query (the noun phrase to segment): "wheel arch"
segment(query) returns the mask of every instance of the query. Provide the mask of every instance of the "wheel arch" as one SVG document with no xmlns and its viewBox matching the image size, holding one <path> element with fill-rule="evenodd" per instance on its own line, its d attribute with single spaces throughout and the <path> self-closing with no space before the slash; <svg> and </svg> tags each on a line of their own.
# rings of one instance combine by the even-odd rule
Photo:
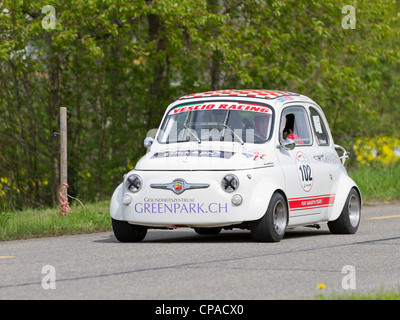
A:
<svg viewBox="0 0 400 320">
<path fill-rule="evenodd" d="M 253 191 L 251 194 L 251 204 L 247 208 L 246 213 L 244 216 L 244 221 L 254 221 L 262 218 L 266 212 L 268 208 L 271 201 L 273 195 L 277 192 L 281 194 L 284 198 L 288 209 L 288 200 L 286 195 L 284 191 L 284 186 L 281 179 L 275 177 L 273 178 L 271 174 L 268 180 L 268 184 L 261 180 L 253 187 Z"/>
<path fill-rule="evenodd" d="M 123 189 L 123 184 L 121 183 L 115 190 L 112 196 L 112 198 L 110 204 L 110 215 L 113 219 L 118 220 L 124 220 L 123 207 L 122 201 Z"/>
<path fill-rule="evenodd" d="M 355 182 L 347 175 L 342 175 L 341 179 L 337 185 L 335 195 L 335 202 L 333 207 L 328 217 L 328 220 L 331 221 L 338 219 L 346 203 L 347 198 L 350 192 L 354 188 L 359 195 L 360 203 L 361 208 L 362 206 L 362 197 L 361 192 L 359 188 Z"/>
</svg>

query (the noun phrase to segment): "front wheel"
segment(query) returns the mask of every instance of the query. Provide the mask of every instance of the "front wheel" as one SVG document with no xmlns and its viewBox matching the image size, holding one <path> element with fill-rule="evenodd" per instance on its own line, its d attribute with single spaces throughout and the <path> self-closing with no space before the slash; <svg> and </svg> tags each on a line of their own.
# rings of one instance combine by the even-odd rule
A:
<svg viewBox="0 0 400 320">
<path fill-rule="evenodd" d="M 134 225 L 127 223 L 129 222 L 116 220 L 112 218 L 112 226 L 115 237 L 121 242 L 138 242 L 142 241 L 145 237 L 147 233 L 147 228 L 142 226 Z"/>
<path fill-rule="evenodd" d="M 284 236 L 288 220 L 288 209 L 287 204 L 283 196 L 279 193 L 275 193 L 271 198 L 268 208 L 266 212 L 262 218 L 258 220 L 250 222 L 250 228 L 252 237 L 255 241 L 266 242 L 279 242 Z"/>
<path fill-rule="evenodd" d="M 350 191 L 344 207 L 339 218 L 334 221 L 328 222 L 328 226 L 331 233 L 336 234 L 354 234 L 358 229 L 360 221 L 361 215 L 361 204 L 360 197 L 357 191 L 353 187 Z"/>
</svg>

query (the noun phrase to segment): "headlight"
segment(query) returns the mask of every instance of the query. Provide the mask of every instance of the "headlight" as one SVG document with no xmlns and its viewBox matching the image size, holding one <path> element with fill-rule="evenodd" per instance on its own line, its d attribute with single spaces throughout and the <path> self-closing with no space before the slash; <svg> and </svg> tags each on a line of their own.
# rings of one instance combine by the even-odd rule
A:
<svg viewBox="0 0 400 320">
<path fill-rule="evenodd" d="M 229 193 L 234 191 L 238 189 L 239 185 L 239 181 L 237 177 L 236 176 L 232 174 L 225 175 L 221 182 L 221 186 L 223 190 Z"/>
<path fill-rule="evenodd" d="M 126 186 L 128 190 L 134 193 L 138 192 L 141 188 L 143 183 L 142 184 L 142 180 L 138 175 L 134 174 L 131 174 L 126 180 Z"/>
</svg>

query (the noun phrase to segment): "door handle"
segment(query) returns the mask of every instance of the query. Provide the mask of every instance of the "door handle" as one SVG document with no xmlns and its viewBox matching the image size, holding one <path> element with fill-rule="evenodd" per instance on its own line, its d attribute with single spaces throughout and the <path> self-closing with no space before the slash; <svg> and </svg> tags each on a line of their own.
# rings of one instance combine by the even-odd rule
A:
<svg viewBox="0 0 400 320">
<path fill-rule="evenodd" d="M 324 154 L 317 154 L 319 155 L 315 155 L 314 158 L 317 160 L 321 161 L 324 156 Z"/>
</svg>

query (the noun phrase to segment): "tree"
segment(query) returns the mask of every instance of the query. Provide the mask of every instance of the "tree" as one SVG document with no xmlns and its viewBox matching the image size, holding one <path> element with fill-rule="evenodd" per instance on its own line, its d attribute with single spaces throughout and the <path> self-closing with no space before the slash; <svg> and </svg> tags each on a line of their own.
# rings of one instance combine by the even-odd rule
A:
<svg viewBox="0 0 400 320">
<path fill-rule="evenodd" d="M 398 12 L 400 7 L 391 1 L 372 2 L 360 1 L 354 4 L 356 19 L 355 29 L 342 29 L 343 9 L 335 1 L 210 0 L 143 0 L 41 1 L 2 0 L 0 7 L 0 209 L 18 209 L 28 206 L 50 205 L 56 203 L 59 184 L 59 140 L 52 133 L 59 130 L 59 107 L 64 106 L 68 109 L 69 193 L 85 200 L 108 198 L 125 173 L 145 151 L 142 143 L 147 131 L 158 126 L 167 105 L 180 95 L 207 90 L 233 88 L 258 88 L 286 90 L 305 94 L 316 100 L 324 109 L 336 141 L 351 141 L 358 136 L 368 134 L 384 134 L 398 130 L 394 120 L 399 121 L 399 106 L 393 103 L 399 96 Z M 54 6 L 56 19 L 55 28 L 43 29 L 42 21 L 48 13 L 41 13 L 45 5 Z"/>
</svg>

